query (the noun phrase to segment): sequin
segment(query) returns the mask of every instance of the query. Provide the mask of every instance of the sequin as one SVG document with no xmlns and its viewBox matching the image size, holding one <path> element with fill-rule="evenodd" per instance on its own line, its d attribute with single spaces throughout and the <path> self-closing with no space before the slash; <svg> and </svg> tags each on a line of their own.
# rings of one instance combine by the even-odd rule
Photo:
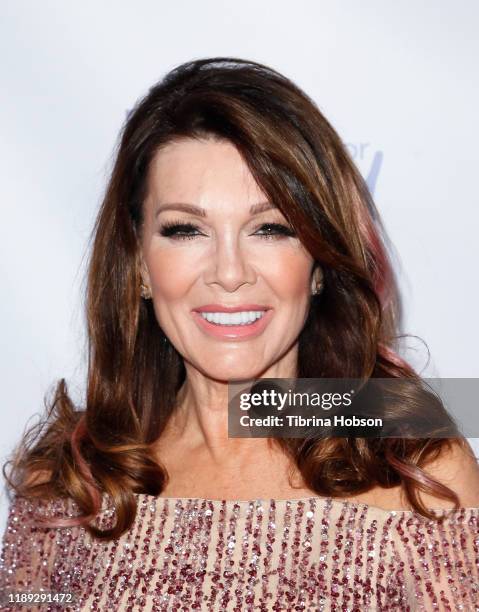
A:
<svg viewBox="0 0 479 612">
<path fill-rule="evenodd" d="M 29 607 L 21 610 L 110 611 L 150 611 L 191 610 L 227 612 L 332 611 L 338 612 L 463 610 L 469 612 L 479 612 L 479 508 L 462 509 L 445 518 L 442 525 L 409 511 L 388 511 L 364 504 L 316 497 L 293 500 L 266 500 L 236 501 L 181 498 L 160 498 L 137 493 L 138 508 L 136 519 L 129 531 L 114 541 L 94 540 L 83 527 L 41 528 L 35 524 L 35 514 L 70 518 L 80 513 L 73 500 L 37 501 L 15 498 L 10 507 L 0 560 L 0 590 L 75 592 L 77 599 L 76 605 Z M 104 500 L 96 524 L 103 529 L 115 523 L 115 509 Z M 20 609 L 5 606 L 0 609 L 6 612 Z"/>
</svg>

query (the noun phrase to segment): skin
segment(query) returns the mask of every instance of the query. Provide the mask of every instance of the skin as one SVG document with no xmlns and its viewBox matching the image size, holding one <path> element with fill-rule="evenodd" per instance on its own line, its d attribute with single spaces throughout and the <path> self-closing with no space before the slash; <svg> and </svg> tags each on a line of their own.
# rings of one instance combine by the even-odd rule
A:
<svg viewBox="0 0 479 612">
<path fill-rule="evenodd" d="M 182 139 L 162 148 L 152 161 L 148 178 L 148 194 L 144 203 L 144 222 L 141 234 L 141 267 L 143 283 L 150 288 L 158 323 L 185 361 L 186 381 L 178 395 L 178 409 L 161 439 L 157 454 L 179 487 L 181 482 L 189 492 L 194 487 L 207 487 L 213 469 L 223 491 L 233 479 L 235 495 L 238 494 L 238 477 L 248 481 L 258 494 L 268 481 L 268 492 L 273 488 L 272 479 L 282 490 L 286 483 L 282 475 L 289 464 L 265 439 L 229 439 L 227 423 L 228 380 L 261 377 L 294 377 L 296 373 L 298 338 L 308 315 L 312 286 L 322 277 L 319 267 L 313 274 L 313 259 L 296 236 L 265 237 L 264 223 L 289 224 L 278 208 L 252 216 L 249 207 L 267 200 L 236 148 L 227 141 Z M 217 339 L 200 330 L 191 314 L 193 308 L 212 303 L 231 305 L 254 303 L 268 305 L 274 309 L 272 320 L 261 335 L 247 340 Z M 191 239 L 161 235 L 163 223 L 177 221 L 198 226 Z M 158 210 L 166 205 L 180 202 L 203 207 L 208 215 L 202 218 L 179 210 Z"/>
</svg>

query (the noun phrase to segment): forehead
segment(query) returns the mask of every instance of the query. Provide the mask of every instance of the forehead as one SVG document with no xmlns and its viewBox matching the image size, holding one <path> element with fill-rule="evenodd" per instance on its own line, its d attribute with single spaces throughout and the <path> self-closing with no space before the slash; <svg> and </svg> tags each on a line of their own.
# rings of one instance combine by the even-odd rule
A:
<svg viewBox="0 0 479 612">
<path fill-rule="evenodd" d="M 158 202 L 175 201 L 182 201 L 200 204 L 212 203 L 219 200 L 237 205 L 241 203 L 248 207 L 252 200 L 256 200 L 264 194 L 254 179 L 247 165 L 234 145 L 227 140 L 199 140 L 187 138 L 170 143 L 157 152 L 151 163 L 148 179 L 149 194 Z"/>
</svg>

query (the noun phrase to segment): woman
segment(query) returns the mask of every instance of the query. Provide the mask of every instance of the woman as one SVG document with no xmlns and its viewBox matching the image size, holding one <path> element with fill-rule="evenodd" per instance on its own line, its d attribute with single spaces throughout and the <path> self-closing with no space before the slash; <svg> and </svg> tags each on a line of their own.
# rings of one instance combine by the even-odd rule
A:
<svg viewBox="0 0 479 612">
<path fill-rule="evenodd" d="M 189 62 L 173 70 L 142 99 L 126 120 L 112 174 L 95 226 L 88 280 L 89 367 L 85 410 L 75 410 L 62 379 L 44 425 L 29 433 L 14 455 L 8 482 L 16 494 L 11 504 L 2 557 L 4 591 L 45 590 L 76 595 L 71 610 L 422 610 L 479 609 L 479 469 L 466 439 L 347 438 L 303 439 L 227 438 L 228 381 L 261 378 L 405 378 L 412 390 L 397 408 L 398 421 L 433 402 L 419 377 L 395 352 L 399 323 L 397 291 L 378 216 L 366 186 L 337 135 L 313 102 L 284 76 L 262 65 L 228 57 Z"/>
</svg>

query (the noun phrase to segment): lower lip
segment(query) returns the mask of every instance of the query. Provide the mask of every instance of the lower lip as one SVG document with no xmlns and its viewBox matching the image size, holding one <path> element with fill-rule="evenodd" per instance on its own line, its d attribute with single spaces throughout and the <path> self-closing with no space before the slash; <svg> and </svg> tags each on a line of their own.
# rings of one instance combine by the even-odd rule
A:
<svg viewBox="0 0 479 612">
<path fill-rule="evenodd" d="M 214 337 L 224 339 L 248 339 L 259 335 L 266 327 L 269 323 L 274 311 L 270 309 L 264 312 L 263 316 L 256 320 L 254 323 L 242 325 L 220 325 L 208 322 L 198 311 L 193 311 L 194 318 L 201 330 Z"/>
</svg>

